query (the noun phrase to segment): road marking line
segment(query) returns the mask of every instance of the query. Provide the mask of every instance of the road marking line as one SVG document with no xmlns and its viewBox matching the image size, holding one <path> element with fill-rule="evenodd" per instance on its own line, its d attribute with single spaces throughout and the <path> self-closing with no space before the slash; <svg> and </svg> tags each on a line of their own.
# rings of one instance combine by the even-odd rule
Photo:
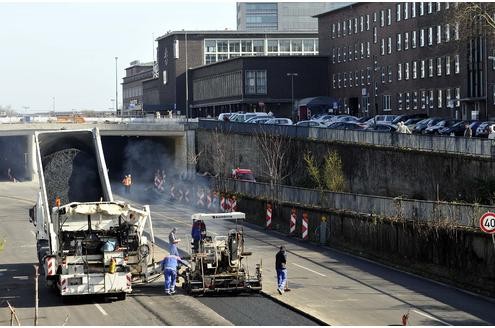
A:
<svg viewBox="0 0 495 328">
<path fill-rule="evenodd" d="M 420 311 L 416 310 L 413 309 L 412 311 L 418 314 L 428 318 L 432 320 L 434 320 L 443 323 L 443 324 L 448 326 L 452 326 L 452 325 L 442 320 L 429 315 Z"/>
<path fill-rule="evenodd" d="M 325 277 L 327 276 L 323 274 L 310 269 L 295 263 L 292 263 L 292 264 L 304 269 L 319 275 Z"/>
<path fill-rule="evenodd" d="M 107 315 L 109 314 L 99 305 L 100 304 L 95 303 L 94 304 L 96 307 L 102 314 L 106 316 Z"/>
</svg>

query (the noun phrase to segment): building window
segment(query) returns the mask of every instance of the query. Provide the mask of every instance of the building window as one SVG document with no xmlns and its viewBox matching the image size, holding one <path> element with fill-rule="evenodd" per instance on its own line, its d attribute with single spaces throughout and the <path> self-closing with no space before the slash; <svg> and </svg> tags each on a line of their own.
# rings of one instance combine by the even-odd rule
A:
<svg viewBox="0 0 495 328">
<path fill-rule="evenodd" d="M 347 25 L 348 23 L 348 27 L 349 35 L 353 34 L 352 33 L 352 19 L 349 19 Z M 345 25 L 345 20 L 344 23 Z"/>
<path fill-rule="evenodd" d="M 388 37 L 387 49 L 387 53 L 390 54 L 392 53 L 392 37 Z"/>
<path fill-rule="evenodd" d="M 458 107 L 460 106 L 460 88 L 455 88 L 455 100 L 456 98 L 455 106 Z"/>
<path fill-rule="evenodd" d="M 424 15 L 424 2 L 420 2 L 419 5 L 419 15 L 422 16 Z"/>
<path fill-rule="evenodd" d="M 212 54 L 206 54 L 205 57 L 205 64 L 215 63 L 216 61 L 216 55 Z"/>
<path fill-rule="evenodd" d="M 493 85 L 492 88 L 492 103 L 495 104 L 495 85 Z"/>
<path fill-rule="evenodd" d="M 412 66 L 412 77 L 413 79 L 417 79 L 417 61 L 413 61 Z"/>
<path fill-rule="evenodd" d="M 362 70 L 360 71 L 361 77 L 361 86 L 364 86 L 365 84 L 365 79 L 364 70 Z"/>
<path fill-rule="evenodd" d="M 337 86 L 340 90 L 341 86 L 341 75 L 339 72 L 337 75 Z"/>
<path fill-rule="evenodd" d="M 376 45 L 377 41 L 377 27 L 375 27 L 377 26 L 373 27 L 373 41 Z"/>
<path fill-rule="evenodd" d="M 168 81 L 167 76 L 167 71 L 163 71 L 163 84 L 166 85 Z"/>
<path fill-rule="evenodd" d="M 408 50 L 409 48 L 409 32 L 405 32 L 404 39 L 404 50 Z"/>
<path fill-rule="evenodd" d="M 446 56 L 445 59 L 445 75 L 450 75 L 450 56 Z"/>
<path fill-rule="evenodd" d="M 455 40 L 459 40 L 459 24 L 460 23 L 456 22 L 454 32 L 454 38 Z"/>
<path fill-rule="evenodd" d="M 332 36 L 331 36 L 333 40 L 335 37 L 336 31 L 336 27 L 334 22 L 332 25 Z"/>
<path fill-rule="evenodd" d="M 373 12 L 373 22 L 376 23 L 377 21 L 377 12 Z"/>
<path fill-rule="evenodd" d="M 455 74 L 459 74 L 460 72 L 460 68 L 459 55 L 455 55 L 454 59 L 455 65 Z"/>
<path fill-rule="evenodd" d="M 366 30 L 368 30 L 369 32 L 370 26 L 370 16 L 368 13 L 366 16 Z"/>
<path fill-rule="evenodd" d="M 386 111 L 390 111 L 391 109 L 391 96 L 389 95 L 383 95 L 382 101 L 383 103 L 383 110 Z"/>
<path fill-rule="evenodd" d="M 416 109 L 414 110 L 418 109 L 418 93 L 419 92 L 415 91 L 413 93 L 413 109 Z"/>
<path fill-rule="evenodd" d="M 336 60 L 336 49 L 334 48 L 332 48 L 332 63 L 335 64 Z"/>
<path fill-rule="evenodd" d="M 441 2 L 437 2 L 436 5 L 436 9 L 437 13 L 439 11 L 441 11 Z"/>
<path fill-rule="evenodd" d="M 414 18 L 416 17 L 416 2 L 412 2 L 411 5 L 411 17 Z"/>
<path fill-rule="evenodd" d="M 429 27 L 428 30 L 428 44 L 429 46 L 433 45 L 433 27 Z"/>
<path fill-rule="evenodd" d="M 352 87 L 353 85 L 353 73 L 351 72 L 350 71 L 348 75 L 349 77 L 349 87 Z"/>
<path fill-rule="evenodd" d="M 366 46 L 366 57 L 369 58 L 370 56 L 370 43 L 371 42 L 367 41 Z"/>
<path fill-rule="evenodd" d="M 343 74 L 343 87 L 346 88 L 347 86 L 347 74 L 345 71 Z"/>
<path fill-rule="evenodd" d="M 340 37 L 341 36 L 340 32 L 341 34 L 341 24 L 339 21 L 337 24 L 337 37 Z"/>
<path fill-rule="evenodd" d="M 442 76 L 442 57 L 438 57 L 437 60 L 437 76 Z"/>
<path fill-rule="evenodd" d="M 360 46 L 360 58 L 363 59 L 365 55 L 364 50 L 364 43 L 361 43 Z"/>
<path fill-rule="evenodd" d="M 447 89 L 446 90 L 446 100 L 445 104 L 447 108 L 453 108 L 453 101 L 451 99 L 451 89 L 449 88 Z"/>
<path fill-rule="evenodd" d="M 425 31 L 426 30 L 422 29 L 420 31 L 420 47 L 424 47 L 425 45 L 425 38 L 424 40 L 425 35 Z"/>
<path fill-rule="evenodd" d="M 385 53 L 385 39 L 382 38 L 381 41 L 381 55 L 384 55 Z"/>
<path fill-rule="evenodd" d="M 388 82 L 391 83 L 392 83 L 392 70 L 390 65 L 387 66 Z"/>
<path fill-rule="evenodd" d="M 344 46 L 343 49 L 343 62 L 345 63 L 347 60 L 347 47 Z"/>
<path fill-rule="evenodd" d="M 406 62 L 405 65 L 405 80 L 409 80 L 410 75 L 409 74 L 409 62 Z"/>
<path fill-rule="evenodd" d="M 392 22 L 392 10 L 393 9 L 389 8 L 387 10 L 387 25 L 390 26 Z"/>
<path fill-rule="evenodd" d="M 437 44 L 440 44 L 442 41 L 442 32 L 441 25 L 438 25 L 437 28 Z"/>
<path fill-rule="evenodd" d="M 397 106 L 399 111 L 401 111 L 403 109 L 403 105 L 402 101 L 403 95 L 402 93 L 398 93 L 397 96 Z"/>
<path fill-rule="evenodd" d="M 450 3 L 449 2 L 445 2 L 445 8 L 446 10 L 450 8 Z"/>
<path fill-rule="evenodd" d="M 433 109 L 434 107 L 434 90 L 430 89 L 431 90 L 428 90 L 429 95 L 428 98 L 428 105 L 430 109 Z"/>
<path fill-rule="evenodd" d="M 245 94 L 267 94 L 267 74 L 266 70 L 247 70 L 245 73 Z"/>
<path fill-rule="evenodd" d="M 443 107 L 443 93 L 441 89 L 438 89 L 437 108 L 438 107 L 439 109 Z"/>
<path fill-rule="evenodd" d="M 385 24 L 385 14 L 384 10 L 381 10 L 380 13 L 380 25 L 382 28 Z"/>
<path fill-rule="evenodd" d="M 371 72 L 372 72 L 370 67 L 367 67 L 366 71 L 367 73 L 367 83 L 365 84 L 370 85 L 371 83 Z"/>
<path fill-rule="evenodd" d="M 354 44 L 354 60 L 357 60 L 358 58 L 358 44 L 356 44 L 358 43 Z"/>
<path fill-rule="evenodd" d="M 385 67 L 381 67 L 381 83 L 384 84 L 386 80 Z"/>
<path fill-rule="evenodd" d="M 397 79 L 398 81 L 402 80 L 402 64 L 400 63 L 398 63 L 397 74 Z"/>
<path fill-rule="evenodd" d="M 243 53 L 247 53 L 251 54 L 252 52 L 252 41 L 250 40 L 242 40 L 241 43 L 241 50 Z"/>
<path fill-rule="evenodd" d="M 396 5 L 396 19 L 398 23 L 401 19 L 401 5 L 400 3 Z"/>
<path fill-rule="evenodd" d="M 355 83 L 356 88 L 358 85 L 359 87 L 359 75 L 358 71 L 355 71 L 354 79 Z"/>
<path fill-rule="evenodd" d="M 409 4 L 410 3 L 406 2 L 404 4 L 404 20 L 407 20 L 409 17 Z"/>
<path fill-rule="evenodd" d="M 397 40 L 396 38 L 397 42 L 397 51 L 401 51 L 402 49 L 401 34 L 402 33 L 398 33 L 396 36 Z"/>
<path fill-rule="evenodd" d="M 364 16 L 360 16 L 360 32 L 363 32 L 364 30 Z"/>
<path fill-rule="evenodd" d="M 445 27 L 444 31 L 445 37 L 445 42 L 449 42 L 450 40 L 450 24 L 446 24 Z"/>
<path fill-rule="evenodd" d="M 426 109 L 426 100 L 427 102 L 426 95 L 426 90 L 421 90 L 421 109 Z"/>
<path fill-rule="evenodd" d="M 428 2 L 428 14 L 432 14 L 433 12 L 433 2 Z"/>
<path fill-rule="evenodd" d="M 337 50 L 337 62 L 340 63 L 341 61 L 341 50 L 339 47 Z"/>
<path fill-rule="evenodd" d="M 429 58 L 431 59 L 428 59 L 428 65 L 429 63 L 428 70 L 428 75 L 429 77 L 433 77 L 434 73 L 433 60 L 433 58 Z"/>
<path fill-rule="evenodd" d="M 343 36 L 346 36 L 347 32 L 347 27 L 346 29 L 347 25 L 345 24 L 345 20 L 342 25 L 343 29 Z"/>
<path fill-rule="evenodd" d="M 416 48 L 417 44 L 416 43 L 417 38 L 416 40 L 417 33 L 415 29 L 413 32 L 412 30 L 411 39 L 411 45 L 413 49 Z"/>
<path fill-rule="evenodd" d="M 406 92 L 405 95 L 405 109 L 408 110 L 410 109 L 410 100 L 411 96 L 410 92 Z"/>
<path fill-rule="evenodd" d="M 421 60 L 420 71 L 420 76 L 421 78 L 425 78 L 425 60 Z"/>
<path fill-rule="evenodd" d="M 336 89 L 336 79 L 335 74 L 332 74 L 332 88 L 335 89 Z"/>
</svg>

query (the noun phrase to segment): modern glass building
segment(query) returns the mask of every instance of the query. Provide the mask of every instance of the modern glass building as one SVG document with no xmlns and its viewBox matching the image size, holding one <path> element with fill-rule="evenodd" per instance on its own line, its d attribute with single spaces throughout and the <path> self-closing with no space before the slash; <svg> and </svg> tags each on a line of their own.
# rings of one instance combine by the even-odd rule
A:
<svg viewBox="0 0 495 328">
<path fill-rule="evenodd" d="M 237 30 L 244 31 L 318 31 L 317 19 L 312 16 L 349 5 L 351 2 L 237 2 Z"/>
</svg>

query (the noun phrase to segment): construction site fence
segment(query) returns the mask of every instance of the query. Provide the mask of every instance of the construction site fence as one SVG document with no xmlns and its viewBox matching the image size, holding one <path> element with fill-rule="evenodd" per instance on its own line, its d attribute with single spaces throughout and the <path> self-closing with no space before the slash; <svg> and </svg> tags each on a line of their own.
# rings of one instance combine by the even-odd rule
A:
<svg viewBox="0 0 495 328">
<path fill-rule="evenodd" d="M 346 143 L 363 144 L 385 147 L 401 148 L 405 149 L 441 153 L 446 153 L 489 158 L 495 157 L 495 146 L 492 140 L 484 138 L 471 138 L 448 136 L 407 134 L 358 130 L 331 129 L 327 128 L 295 126 L 270 125 L 220 121 L 216 120 L 200 119 L 198 125 L 200 129 L 216 130 L 223 133 L 230 133 L 255 135 L 261 133 L 271 135 L 281 135 L 290 138 L 297 138 Z"/>
<path fill-rule="evenodd" d="M 321 191 L 283 185 L 273 185 L 266 183 L 241 181 L 230 179 L 218 179 L 217 184 L 223 186 L 225 192 L 253 198 L 291 204 L 295 206 L 318 208 L 324 210 L 345 211 L 363 215 L 370 215 L 396 219 L 443 223 L 447 225 L 473 227 L 478 227 L 480 218 L 484 213 L 495 210 L 495 206 L 437 201 L 428 201 L 400 198 L 383 197 L 341 192 Z"/>
</svg>

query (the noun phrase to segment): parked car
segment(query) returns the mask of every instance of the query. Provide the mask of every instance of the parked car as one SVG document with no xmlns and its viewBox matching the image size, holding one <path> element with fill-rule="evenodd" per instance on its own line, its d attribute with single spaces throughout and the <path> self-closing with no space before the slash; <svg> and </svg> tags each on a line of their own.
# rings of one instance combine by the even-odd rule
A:
<svg viewBox="0 0 495 328">
<path fill-rule="evenodd" d="M 326 127 L 326 125 L 321 122 L 314 120 L 304 120 L 296 123 L 295 126 L 313 127 Z"/>
<path fill-rule="evenodd" d="M 262 124 L 266 123 L 266 122 L 272 118 L 271 116 L 262 116 L 260 117 L 254 117 L 249 119 L 244 123 Z"/>
<path fill-rule="evenodd" d="M 405 114 L 397 116 L 391 123 L 395 125 L 396 125 L 400 122 L 405 122 L 410 119 L 423 119 L 428 118 L 428 115 L 424 113 L 418 113 L 416 114 Z"/>
<path fill-rule="evenodd" d="M 439 134 L 441 135 L 454 136 L 462 136 L 464 135 L 465 127 L 466 124 L 469 124 L 469 121 L 463 120 L 465 121 L 460 121 L 449 127 L 445 127 L 439 130 Z"/>
<path fill-rule="evenodd" d="M 404 122 L 404 126 L 405 125 L 412 131 L 418 122 L 422 121 L 424 119 L 420 118 L 410 118 Z"/>
<path fill-rule="evenodd" d="M 436 124 L 437 123 L 442 120 L 443 120 L 443 118 L 439 118 L 438 117 L 434 118 L 428 118 L 418 122 L 412 131 L 412 133 L 419 134 L 421 134 L 426 128 Z"/>
<path fill-rule="evenodd" d="M 367 121 L 366 124 L 368 126 L 375 124 L 391 124 L 393 120 L 398 116 L 396 115 L 376 115 Z"/>
<path fill-rule="evenodd" d="M 229 113 L 223 113 L 219 114 L 218 119 L 220 121 L 229 120 L 229 117 L 232 116 L 233 113 L 227 112 Z"/>
<path fill-rule="evenodd" d="M 430 135 L 435 134 L 439 134 L 440 129 L 447 127 L 450 127 L 459 122 L 459 120 L 445 119 L 447 120 L 442 120 L 433 125 L 432 125 L 428 127 L 422 131 L 422 134 L 428 134 Z"/>
<path fill-rule="evenodd" d="M 476 120 L 471 122 L 470 127 L 472 131 L 473 137 L 476 136 L 476 132 L 478 127 L 484 122 Z"/>
<path fill-rule="evenodd" d="M 332 122 L 326 127 L 332 129 L 337 129 L 362 130 L 366 127 L 361 123 L 353 122 Z"/>
<path fill-rule="evenodd" d="M 293 123 L 291 119 L 287 118 L 271 118 L 271 119 L 265 122 L 265 124 L 286 125 L 293 125 Z"/>
<path fill-rule="evenodd" d="M 473 135 L 474 133 L 476 137 L 487 138 L 489 133 L 488 128 L 489 126 L 494 124 L 494 122 L 490 121 L 487 121 L 483 122 L 477 127 L 476 132 L 475 134 L 473 130 Z"/>
<path fill-rule="evenodd" d="M 376 124 L 372 124 L 365 129 L 367 131 L 384 132 L 388 132 L 392 133 L 396 132 L 397 128 L 396 126 L 391 124 L 385 123 L 380 123 Z"/>
<path fill-rule="evenodd" d="M 373 118 L 372 116 L 364 116 L 357 119 L 359 120 L 355 121 L 359 123 L 364 123 Z"/>
<path fill-rule="evenodd" d="M 321 122 L 325 122 L 330 120 L 337 115 L 329 114 L 324 114 L 326 115 L 321 115 L 314 118 L 313 119 L 313 120 Z"/>
<path fill-rule="evenodd" d="M 264 112 L 252 112 L 248 113 L 245 113 L 236 115 L 235 118 L 231 119 L 232 122 L 244 122 L 249 119 L 255 117 L 262 117 L 260 116 L 266 117 L 264 116 L 268 117 L 268 114 Z"/>
<path fill-rule="evenodd" d="M 250 169 L 243 169 L 237 168 L 232 171 L 232 178 L 238 180 L 245 181 L 256 182 L 254 175 Z"/>
<path fill-rule="evenodd" d="M 334 122 L 355 122 L 359 119 L 357 117 L 349 115 L 339 115 L 335 116 L 329 121 Z"/>
</svg>

